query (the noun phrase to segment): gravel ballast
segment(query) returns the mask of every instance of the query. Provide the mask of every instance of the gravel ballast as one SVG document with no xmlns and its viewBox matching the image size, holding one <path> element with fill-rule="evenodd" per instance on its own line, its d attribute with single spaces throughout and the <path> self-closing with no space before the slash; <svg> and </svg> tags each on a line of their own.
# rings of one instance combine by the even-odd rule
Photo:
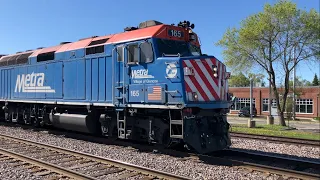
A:
<svg viewBox="0 0 320 180">
<path fill-rule="evenodd" d="M 1 160 L 0 163 L 0 179 L 3 180 L 15 180 L 19 179 L 28 180 L 41 180 L 41 178 L 35 176 L 31 173 L 27 171 L 21 169 L 21 166 L 13 167 L 10 164 L 7 160 Z"/>
<path fill-rule="evenodd" d="M 130 147 L 124 147 L 112 145 L 107 145 L 89 142 L 67 138 L 61 135 L 55 135 L 49 134 L 45 131 L 40 131 L 38 132 L 27 129 L 23 129 L 19 127 L 12 127 L 0 126 L 0 132 L 4 134 L 43 143 L 79 151 L 112 159 L 150 168 L 188 177 L 192 179 L 275 179 L 280 178 L 276 175 L 271 175 L 266 177 L 264 173 L 256 172 L 249 172 L 240 168 L 214 165 L 196 162 L 193 160 L 186 160 L 178 157 L 174 157 L 162 154 L 139 152 L 135 149 Z M 286 148 L 294 148 L 290 151 L 286 149 L 285 153 L 291 152 L 296 155 L 299 149 L 289 146 Z M 252 142 L 244 143 L 247 147 L 245 148 L 249 149 L 252 147 L 258 146 L 260 144 L 252 144 Z M 268 148 L 273 152 L 277 152 L 279 145 L 277 145 L 272 148 Z M 232 146 L 239 148 L 241 143 L 233 140 L 234 145 Z M 311 149 L 313 152 L 313 158 L 315 153 L 320 151 L 315 149 Z M 267 146 L 265 142 L 260 143 L 265 146 Z M 5 176 L 0 175 L 0 179 Z M 244 148 L 244 144 L 241 148 Z M 260 147 L 259 150 L 263 150 Z M 303 154 L 307 156 L 307 153 Z"/>
<path fill-rule="evenodd" d="M 298 159 L 303 158 L 307 158 L 318 159 L 319 161 L 320 155 L 320 147 L 304 146 L 300 145 L 288 144 L 283 144 L 261 140 L 255 140 L 243 138 L 232 138 L 232 144 L 231 148 L 246 149 L 246 150 L 250 149 L 251 150 L 269 153 L 275 153 L 278 155 L 284 156 L 285 157 L 290 156 L 294 156 L 298 158 Z"/>
</svg>

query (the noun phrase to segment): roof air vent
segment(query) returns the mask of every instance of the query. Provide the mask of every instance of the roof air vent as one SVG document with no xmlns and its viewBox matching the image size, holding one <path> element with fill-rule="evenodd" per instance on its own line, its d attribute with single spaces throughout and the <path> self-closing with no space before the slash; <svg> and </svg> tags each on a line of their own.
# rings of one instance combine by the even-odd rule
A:
<svg viewBox="0 0 320 180">
<path fill-rule="evenodd" d="M 72 42 L 61 42 L 60 45 L 71 43 Z"/>
<path fill-rule="evenodd" d="M 22 51 L 17 51 L 19 52 L 15 52 L 17 53 L 15 54 L 22 53 Z"/>
<path fill-rule="evenodd" d="M 79 41 L 87 39 L 99 37 L 100 36 L 90 36 L 92 37 L 88 37 L 79 39 Z"/>
<path fill-rule="evenodd" d="M 158 21 L 152 20 L 148 20 L 150 21 L 146 21 L 139 24 L 139 27 L 140 29 L 153 26 L 164 24 Z"/>
<path fill-rule="evenodd" d="M 25 52 L 34 51 L 32 50 L 26 50 Z"/>
<path fill-rule="evenodd" d="M 43 49 L 45 47 L 38 47 L 40 48 L 36 48 L 39 49 Z"/>
<path fill-rule="evenodd" d="M 131 31 L 139 29 L 136 27 L 127 27 L 123 29 L 125 30 L 123 31 Z"/>
</svg>

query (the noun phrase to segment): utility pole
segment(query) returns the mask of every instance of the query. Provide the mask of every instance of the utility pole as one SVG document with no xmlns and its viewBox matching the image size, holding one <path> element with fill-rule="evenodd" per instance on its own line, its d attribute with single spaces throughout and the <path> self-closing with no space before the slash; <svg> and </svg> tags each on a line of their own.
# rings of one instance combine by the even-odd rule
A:
<svg viewBox="0 0 320 180">
<path fill-rule="evenodd" d="M 317 99 L 317 117 L 319 117 L 320 115 L 320 107 L 319 103 L 320 93 L 320 83 L 319 84 L 318 92 Z M 319 65 L 319 72 L 318 76 L 320 79 L 320 62 Z M 319 82 L 320 82 L 320 80 L 318 80 Z"/>
<path fill-rule="evenodd" d="M 248 127 L 250 128 L 255 127 L 255 121 L 253 121 L 253 80 L 251 77 L 250 82 L 250 119 L 248 121 Z"/>
<path fill-rule="evenodd" d="M 295 88 L 296 72 L 296 60 L 295 53 L 296 49 L 294 46 L 293 58 L 294 58 L 293 60 L 294 64 L 293 73 L 293 94 L 292 92 L 293 96 L 293 100 L 292 105 L 293 103 L 292 107 L 293 105 L 292 109 L 293 117 L 292 115 L 293 120 L 297 120 L 296 119 L 295 115 L 296 117 L 295 109 L 296 111 L 295 105 L 296 107 Z"/>
</svg>

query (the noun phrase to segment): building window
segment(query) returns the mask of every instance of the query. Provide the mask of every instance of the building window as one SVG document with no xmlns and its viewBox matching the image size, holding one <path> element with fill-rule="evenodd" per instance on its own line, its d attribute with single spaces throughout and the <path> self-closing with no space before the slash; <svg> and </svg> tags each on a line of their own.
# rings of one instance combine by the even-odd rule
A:
<svg viewBox="0 0 320 180">
<path fill-rule="evenodd" d="M 234 110 L 239 110 L 247 106 L 250 106 L 250 98 L 238 98 L 234 105 L 235 106 L 231 109 Z M 255 108 L 255 98 L 253 98 L 253 105 Z"/>
<path fill-rule="evenodd" d="M 297 99 L 296 102 L 296 113 L 313 113 L 313 100 L 311 99 Z"/>
<path fill-rule="evenodd" d="M 264 112 L 268 112 L 269 100 L 268 98 L 264 98 L 263 100 L 262 98 L 262 111 Z M 277 107 L 276 104 L 276 100 L 274 99 L 272 99 L 272 107 Z"/>
</svg>

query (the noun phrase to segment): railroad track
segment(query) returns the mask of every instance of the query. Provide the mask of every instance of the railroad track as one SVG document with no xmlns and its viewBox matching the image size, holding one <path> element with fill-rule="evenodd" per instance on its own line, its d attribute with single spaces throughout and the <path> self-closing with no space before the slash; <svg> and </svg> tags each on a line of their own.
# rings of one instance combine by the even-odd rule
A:
<svg viewBox="0 0 320 180">
<path fill-rule="evenodd" d="M 139 150 L 152 153 L 155 149 L 158 153 L 170 155 L 174 157 L 180 157 L 182 161 L 190 159 L 194 161 L 208 164 L 229 166 L 243 168 L 249 171 L 253 171 L 264 172 L 267 176 L 271 174 L 276 174 L 282 177 L 286 178 L 291 177 L 299 179 L 320 179 L 319 173 L 305 171 L 308 167 L 312 167 L 320 172 L 319 163 L 312 162 L 294 159 L 278 157 L 273 157 L 269 155 L 263 154 L 259 154 L 251 152 L 243 151 L 232 149 L 224 151 L 219 152 L 215 154 L 210 155 L 206 155 L 190 153 L 184 151 L 161 148 L 161 146 L 148 146 L 139 144 L 137 147 L 136 144 L 124 141 L 115 141 L 101 137 L 94 136 L 80 133 L 69 132 L 58 130 L 56 131 L 54 130 L 50 132 L 57 135 L 67 134 L 68 137 L 96 143 L 100 143 L 108 145 L 132 146 L 139 149 Z M 289 165 L 293 163 L 296 168 L 291 167 L 291 169 L 275 166 L 280 162 Z M 171 178 L 174 179 L 180 179 L 178 178 Z M 302 164 L 299 166 L 298 164 Z"/>
<path fill-rule="evenodd" d="M 234 132 L 230 133 L 230 135 L 231 137 L 242 138 L 252 139 L 269 141 L 273 142 L 290 144 L 303 145 L 318 147 L 320 147 L 320 141 L 318 140 L 311 140 L 296 138 L 282 137 L 270 136 L 264 135 L 260 135 L 241 133 L 235 133 Z"/>
<path fill-rule="evenodd" d="M 263 153 L 259 152 L 251 152 L 246 150 L 234 149 L 230 149 L 212 154 L 213 158 L 219 158 L 228 159 L 233 166 L 241 166 L 252 171 L 259 171 L 264 172 L 268 174 L 276 174 L 288 178 L 292 177 L 293 178 L 304 179 L 308 180 L 311 179 L 315 179 L 320 180 L 320 161 L 302 160 L 302 159 L 282 157 Z"/>
<path fill-rule="evenodd" d="M 97 156 L 91 155 L 86 153 L 82 153 L 54 146 L 49 145 L 4 135 L 0 135 L 0 160 L 8 160 L 12 162 L 12 166 L 23 166 L 22 169 L 29 169 L 36 176 L 51 179 L 75 179 L 79 180 L 86 179 L 94 180 L 99 179 L 106 179 L 111 178 L 123 179 L 135 177 L 141 179 L 189 179 L 187 178 L 139 166 L 113 160 Z"/>
</svg>

